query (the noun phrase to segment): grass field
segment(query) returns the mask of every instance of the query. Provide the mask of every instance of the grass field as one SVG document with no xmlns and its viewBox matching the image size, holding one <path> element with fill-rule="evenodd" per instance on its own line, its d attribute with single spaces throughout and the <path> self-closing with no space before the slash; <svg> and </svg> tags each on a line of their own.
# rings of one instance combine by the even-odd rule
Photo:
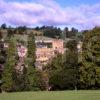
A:
<svg viewBox="0 0 100 100">
<path fill-rule="evenodd" d="M 90 91 L 63 91 L 59 92 L 61 91 L 51 92 L 24 92 L 10 93 L 4 93 L 0 94 L 0 100 L 100 100 L 100 91 L 99 90 L 97 91 L 93 90 L 93 91 L 88 90 Z"/>
</svg>

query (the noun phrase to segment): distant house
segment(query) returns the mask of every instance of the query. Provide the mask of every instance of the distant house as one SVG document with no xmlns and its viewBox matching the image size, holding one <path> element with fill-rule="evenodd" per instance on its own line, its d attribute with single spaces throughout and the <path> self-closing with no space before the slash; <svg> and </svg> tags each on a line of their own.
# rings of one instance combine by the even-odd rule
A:
<svg viewBox="0 0 100 100">
<path fill-rule="evenodd" d="M 49 63 L 50 59 L 51 59 L 58 53 L 59 53 L 63 54 L 64 52 L 64 41 L 61 39 L 55 39 L 41 36 L 37 36 L 35 37 L 36 49 L 36 67 L 39 67 L 37 68 L 42 69 L 42 66 L 46 64 L 47 64 L 48 61 Z"/>
</svg>

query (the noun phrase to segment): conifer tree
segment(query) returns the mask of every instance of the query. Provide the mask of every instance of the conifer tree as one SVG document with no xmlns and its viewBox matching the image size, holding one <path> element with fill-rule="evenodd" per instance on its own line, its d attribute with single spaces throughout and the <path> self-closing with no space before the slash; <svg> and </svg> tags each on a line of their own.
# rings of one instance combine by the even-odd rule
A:
<svg viewBox="0 0 100 100">
<path fill-rule="evenodd" d="M 9 38 L 9 47 L 7 49 L 7 58 L 6 62 L 4 66 L 4 70 L 2 75 L 2 79 L 3 83 L 2 86 L 2 90 L 7 91 L 7 92 L 12 91 L 13 82 L 12 75 L 13 70 L 15 66 L 16 61 L 15 58 L 16 49 L 13 38 Z"/>
<path fill-rule="evenodd" d="M 83 46 L 82 50 L 83 48 L 82 63 L 80 69 L 80 78 L 81 88 L 90 89 L 94 88 L 98 88 L 99 87 L 100 89 L 100 28 L 94 28 L 94 29 L 85 33 L 84 36 Z"/>
<path fill-rule="evenodd" d="M 28 65 L 30 65 L 34 67 L 35 65 L 34 66 L 35 62 L 35 57 L 36 59 L 35 52 L 35 48 L 36 50 L 35 43 L 35 38 L 33 33 L 30 33 L 28 37 L 28 57 L 29 61 Z"/>
<path fill-rule="evenodd" d="M 28 65 L 27 71 L 29 82 L 29 83 L 30 90 L 36 90 L 40 88 L 38 88 L 39 80 L 39 76 L 38 78 L 39 75 L 35 68 L 35 61 L 36 57 L 35 52 L 36 49 L 35 44 L 35 38 L 33 33 L 30 33 L 28 37 L 28 57 L 27 55 L 28 63 L 27 61 Z"/>
</svg>

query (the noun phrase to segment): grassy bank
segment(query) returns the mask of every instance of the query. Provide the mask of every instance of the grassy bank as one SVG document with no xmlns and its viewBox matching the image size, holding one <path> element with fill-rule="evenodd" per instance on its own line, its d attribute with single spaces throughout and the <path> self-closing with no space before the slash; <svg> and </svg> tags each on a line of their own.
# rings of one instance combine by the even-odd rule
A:
<svg viewBox="0 0 100 100">
<path fill-rule="evenodd" d="M 98 90 L 99 91 L 94 90 L 92 91 L 88 90 L 90 91 L 63 91 L 49 92 L 44 91 L 46 92 L 23 92 L 9 93 L 4 93 L 0 94 L 0 100 L 100 100 L 100 91 Z"/>
</svg>

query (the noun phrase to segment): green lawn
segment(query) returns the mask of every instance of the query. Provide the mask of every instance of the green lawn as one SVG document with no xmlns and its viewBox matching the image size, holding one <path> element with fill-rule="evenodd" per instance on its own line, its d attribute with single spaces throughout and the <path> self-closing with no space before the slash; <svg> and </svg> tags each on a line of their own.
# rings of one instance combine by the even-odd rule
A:
<svg viewBox="0 0 100 100">
<path fill-rule="evenodd" d="M 75 91 L 63 91 L 59 92 L 61 91 L 51 92 L 25 92 L 11 93 L 4 93 L 0 94 L 0 100 L 100 100 L 100 91 L 99 90 L 97 91 L 93 90 L 93 91 L 88 90 L 90 91 L 77 91 L 73 90 Z"/>
</svg>

